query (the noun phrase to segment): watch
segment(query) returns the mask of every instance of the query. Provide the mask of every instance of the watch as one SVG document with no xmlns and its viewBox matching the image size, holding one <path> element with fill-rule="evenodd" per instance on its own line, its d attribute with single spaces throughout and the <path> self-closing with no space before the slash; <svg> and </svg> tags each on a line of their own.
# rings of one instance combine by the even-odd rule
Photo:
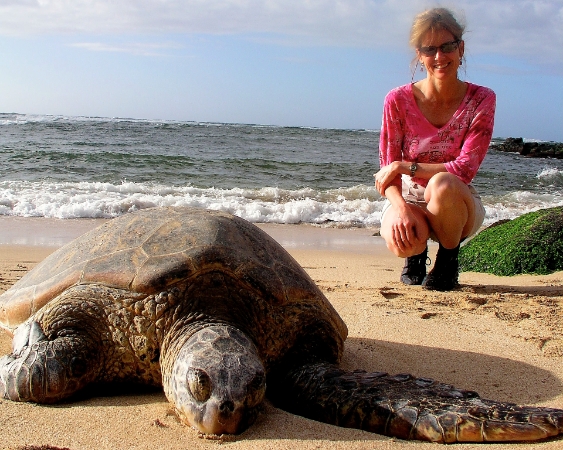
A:
<svg viewBox="0 0 563 450">
<path fill-rule="evenodd" d="M 418 168 L 418 166 L 416 162 L 412 162 L 410 166 L 410 176 L 413 177 L 415 176 L 415 173 Z"/>
</svg>

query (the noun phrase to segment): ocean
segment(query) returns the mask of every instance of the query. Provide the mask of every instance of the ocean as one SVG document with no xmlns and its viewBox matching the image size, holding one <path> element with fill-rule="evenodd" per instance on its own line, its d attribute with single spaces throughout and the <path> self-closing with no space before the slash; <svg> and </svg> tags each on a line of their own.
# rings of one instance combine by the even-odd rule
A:
<svg viewBox="0 0 563 450">
<path fill-rule="evenodd" d="M 373 186 L 373 175 L 378 169 L 379 130 L 350 130 L 235 124 L 13 114 L 0 114 L 0 216 L 41 217 L 65 219 L 84 218 L 112 218 L 131 211 L 157 206 L 186 205 L 226 211 L 256 223 L 298 224 L 305 223 L 346 228 L 379 226 L 383 200 Z M 485 203 L 486 225 L 501 219 L 510 219 L 536 209 L 563 205 L 563 160 L 525 158 L 519 155 L 494 151 L 494 144 L 503 141 L 496 137 L 474 182 Z"/>
</svg>

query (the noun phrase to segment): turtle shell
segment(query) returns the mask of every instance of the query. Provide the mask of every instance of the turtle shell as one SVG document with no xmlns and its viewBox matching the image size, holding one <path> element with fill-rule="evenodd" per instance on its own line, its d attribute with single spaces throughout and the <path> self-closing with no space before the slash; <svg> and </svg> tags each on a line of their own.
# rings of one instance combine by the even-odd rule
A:
<svg viewBox="0 0 563 450">
<path fill-rule="evenodd" d="M 58 249 L 27 274 L 0 297 L 0 325 L 11 333 L 22 323 L 49 302 L 71 286 L 94 283 L 109 287 L 147 294 L 159 293 L 175 284 L 209 271 L 227 271 L 231 280 L 238 280 L 258 292 L 261 299 L 274 305 L 305 300 L 324 303 L 322 309 L 335 318 L 344 336 L 346 328 L 332 307 L 303 269 L 275 240 L 257 227 L 244 220 L 226 213 L 192 208 L 170 208 L 147 209 L 125 215 L 107 222 Z"/>
</svg>

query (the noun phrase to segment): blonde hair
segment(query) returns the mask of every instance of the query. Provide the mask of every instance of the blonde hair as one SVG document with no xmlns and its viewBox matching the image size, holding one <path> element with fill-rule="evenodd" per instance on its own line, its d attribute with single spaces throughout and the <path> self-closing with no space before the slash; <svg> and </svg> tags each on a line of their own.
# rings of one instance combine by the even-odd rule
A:
<svg viewBox="0 0 563 450">
<path fill-rule="evenodd" d="M 422 39 L 429 33 L 434 33 L 443 30 L 450 32 L 456 40 L 462 40 L 466 26 L 463 20 L 456 18 L 455 14 L 450 10 L 446 8 L 433 8 L 422 12 L 415 16 L 411 29 L 409 43 L 414 49 L 418 49 L 422 43 Z M 413 71 L 412 74 L 414 80 L 414 74 L 418 65 L 418 56 L 414 55 L 411 66 Z"/>
<path fill-rule="evenodd" d="M 425 11 L 417 15 L 414 20 L 411 28 L 410 39 L 410 45 L 416 49 L 420 47 L 423 37 L 429 32 L 433 33 L 438 31 L 445 30 L 449 32 L 458 40 L 462 40 L 463 34 L 465 30 L 465 24 L 458 21 L 453 12 L 445 8 L 434 8 Z"/>
</svg>

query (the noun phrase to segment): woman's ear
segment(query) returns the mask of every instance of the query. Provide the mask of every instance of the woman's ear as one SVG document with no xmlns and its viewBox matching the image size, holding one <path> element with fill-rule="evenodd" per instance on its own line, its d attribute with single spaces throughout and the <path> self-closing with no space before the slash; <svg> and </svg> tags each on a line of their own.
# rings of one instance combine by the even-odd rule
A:
<svg viewBox="0 0 563 450">
<path fill-rule="evenodd" d="M 417 60 L 420 65 L 422 66 L 424 65 L 423 63 L 423 59 L 421 54 L 419 50 L 417 48 L 416 50 Z"/>
</svg>

